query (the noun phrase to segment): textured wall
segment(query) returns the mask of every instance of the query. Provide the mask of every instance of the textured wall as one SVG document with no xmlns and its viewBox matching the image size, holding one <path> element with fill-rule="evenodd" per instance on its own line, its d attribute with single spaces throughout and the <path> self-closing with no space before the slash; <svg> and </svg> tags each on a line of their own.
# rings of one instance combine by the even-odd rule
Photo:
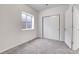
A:
<svg viewBox="0 0 79 59">
<path fill-rule="evenodd" d="M 8 49 L 16 46 L 23 43 L 28 41 L 37 37 L 37 12 L 32 9 L 26 5 L 0 5 L 0 52 L 1 52 Z M 34 15 L 35 17 L 35 29 L 31 31 L 32 30 L 28 31 L 22 31 L 21 28 L 21 11 L 25 11 L 26 12 Z"/>
</svg>

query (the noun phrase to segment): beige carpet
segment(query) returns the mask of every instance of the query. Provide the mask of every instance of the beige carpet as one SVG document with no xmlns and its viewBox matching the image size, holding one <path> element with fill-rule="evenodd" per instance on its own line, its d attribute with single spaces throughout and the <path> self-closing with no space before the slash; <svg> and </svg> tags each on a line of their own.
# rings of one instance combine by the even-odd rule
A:
<svg viewBox="0 0 79 59">
<path fill-rule="evenodd" d="M 27 43 L 26 43 L 15 48 L 9 50 L 3 53 L 6 54 L 70 54 L 77 53 L 77 51 L 75 52 L 70 49 L 66 46 L 64 42 L 57 41 L 48 39 L 36 39 L 31 42 Z"/>
</svg>

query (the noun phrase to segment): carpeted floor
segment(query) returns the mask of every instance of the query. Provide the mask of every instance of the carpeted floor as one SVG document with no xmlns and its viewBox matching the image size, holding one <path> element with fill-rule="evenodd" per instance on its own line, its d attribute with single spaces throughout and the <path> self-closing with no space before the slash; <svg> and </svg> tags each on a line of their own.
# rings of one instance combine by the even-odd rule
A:
<svg viewBox="0 0 79 59">
<path fill-rule="evenodd" d="M 77 53 L 77 51 L 73 51 L 67 47 L 65 43 L 63 42 L 53 40 L 47 39 L 36 39 L 28 43 L 26 43 L 15 48 L 9 50 L 3 53 L 4 54 L 70 54 Z"/>
</svg>

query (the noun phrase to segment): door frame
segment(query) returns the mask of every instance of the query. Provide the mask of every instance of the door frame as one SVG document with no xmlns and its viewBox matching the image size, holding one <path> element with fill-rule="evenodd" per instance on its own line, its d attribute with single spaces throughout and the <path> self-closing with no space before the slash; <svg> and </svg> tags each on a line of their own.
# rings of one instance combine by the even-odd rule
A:
<svg viewBox="0 0 79 59">
<path fill-rule="evenodd" d="M 74 6 L 72 6 L 72 36 L 71 45 L 71 49 L 73 49 L 73 42 L 74 44 L 73 39 L 73 19 L 74 13 L 73 15 L 74 10 Z"/>
<path fill-rule="evenodd" d="M 59 16 L 59 42 L 60 40 L 60 14 L 56 14 L 58 15 L 52 15 L 46 16 L 42 16 L 42 39 L 45 39 L 44 34 L 44 18 L 47 17 L 55 16 Z M 50 38 L 45 38 L 48 39 Z"/>
</svg>

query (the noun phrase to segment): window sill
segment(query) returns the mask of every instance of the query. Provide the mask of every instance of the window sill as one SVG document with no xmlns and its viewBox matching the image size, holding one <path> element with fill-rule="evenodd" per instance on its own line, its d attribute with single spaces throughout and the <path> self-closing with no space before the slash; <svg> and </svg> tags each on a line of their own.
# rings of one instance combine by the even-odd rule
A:
<svg viewBox="0 0 79 59">
<path fill-rule="evenodd" d="M 24 31 L 29 30 L 35 30 L 33 29 L 20 29 Z"/>
</svg>

